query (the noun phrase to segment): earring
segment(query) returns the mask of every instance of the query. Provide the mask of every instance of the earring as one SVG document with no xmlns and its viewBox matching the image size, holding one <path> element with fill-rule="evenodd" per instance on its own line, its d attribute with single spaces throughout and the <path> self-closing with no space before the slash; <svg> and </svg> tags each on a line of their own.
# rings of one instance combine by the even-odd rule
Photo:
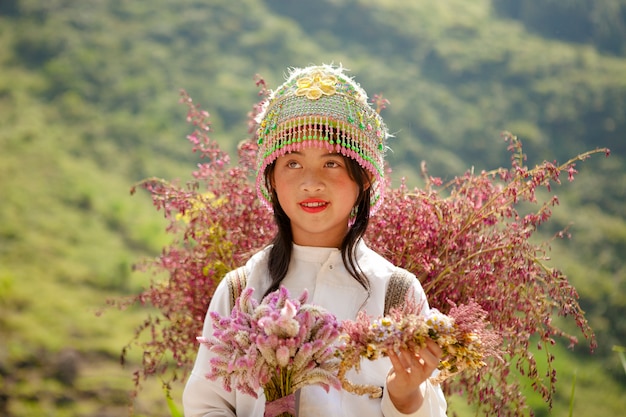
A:
<svg viewBox="0 0 626 417">
<path fill-rule="evenodd" d="M 356 217 L 358 213 L 358 208 L 357 206 L 353 206 L 351 210 L 349 216 L 348 223 L 348 227 L 351 228 L 354 224 L 356 220 Z"/>
</svg>

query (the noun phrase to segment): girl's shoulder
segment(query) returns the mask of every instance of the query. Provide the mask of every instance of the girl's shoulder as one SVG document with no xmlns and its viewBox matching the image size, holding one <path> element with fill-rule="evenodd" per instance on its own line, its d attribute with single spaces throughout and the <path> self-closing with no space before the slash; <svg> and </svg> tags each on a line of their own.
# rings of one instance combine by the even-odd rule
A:
<svg viewBox="0 0 626 417">
<path fill-rule="evenodd" d="M 358 250 L 358 259 L 359 265 L 367 276 L 378 277 L 386 281 L 391 278 L 392 275 L 400 275 L 414 277 L 411 273 L 395 265 L 382 255 L 370 248 L 364 243 L 360 243 Z"/>
<path fill-rule="evenodd" d="M 252 273 L 255 269 L 262 268 L 267 266 L 270 250 L 273 245 L 268 245 L 251 256 L 247 262 L 243 266 L 247 273 Z"/>
<path fill-rule="evenodd" d="M 255 253 L 239 270 L 238 274 L 246 276 L 246 283 L 245 287 L 251 287 L 255 288 L 255 292 L 254 297 L 260 300 L 261 296 L 270 285 L 270 279 L 268 266 L 271 244 Z"/>
<path fill-rule="evenodd" d="M 265 271 L 267 268 L 270 246 L 268 246 L 255 253 L 242 265 L 230 271 L 225 275 L 224 279 L 238 279 L 243 276 L 248 280 L 248 277 L 252 277 L 259 274 L 257 273 L 262 270 Z"/>
</svg>

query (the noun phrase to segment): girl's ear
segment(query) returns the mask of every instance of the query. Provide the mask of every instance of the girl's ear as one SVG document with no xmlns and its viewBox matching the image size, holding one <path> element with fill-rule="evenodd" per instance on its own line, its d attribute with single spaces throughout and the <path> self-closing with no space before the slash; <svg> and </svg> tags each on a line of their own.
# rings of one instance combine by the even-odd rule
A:
<svg viewBox="0 0 626 417">
<path fill-rule="evenodd" d="M 363 191 L 364 191 L 368 190 L 371 186 L 372 184 L 373 176 L 369 171 L 365 171 L 367 172 L 367 177 L 366 175 L 367 180 L 364 185 L 363 187 Z"/>
<path fill-rule="evenodd" d="M 274 167 L 274 163 L 266 168 L 265 178 L 265 182 L 266 186 L 271 195 L 273 189 L 275 189 Z"/>
</svg>

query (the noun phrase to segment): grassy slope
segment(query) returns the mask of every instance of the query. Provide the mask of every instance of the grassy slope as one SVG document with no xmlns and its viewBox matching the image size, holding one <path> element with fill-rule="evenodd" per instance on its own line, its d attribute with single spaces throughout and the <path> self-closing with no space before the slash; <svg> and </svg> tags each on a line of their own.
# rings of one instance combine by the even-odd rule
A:
<svg viewBox="0 0 626 417">
<path fill-rule="evenodd" d="M 127 409 L 128 390 L 131 386 L 130 373 L 117 365 L 120 348 L 126 343 L 145 311 L 110 312 L 98 319 L 95 313 L 105 305 L 106 298 L 120 295 L 116 289 L 138 288 L 142 280 L 138 274 L 131 281 L 130 265 L 149 251 L 155 253 L 164 241 L 161 223 L 145 198 L 130 199 L 128 179 L 101 170 L 92 160 L 75 158 L 65 152 L 64 145 L 72 140 L 72 131 L 65 126 L 50 126 L 46 106 L 20 94 L 17 88 L 15 93 L 3 96 L 2 129 L 0 136 L 2 160 L 1 169 L 3 202 L 0 208 L 0 234 L 2 241 L 0 272 L 0 307 L 3 313 L 0 323 L 3 341 L 0 351 L 3 386 L 10 399 L 6 415 L 94 415 L 98 408 Z M 74 355 L 75 377 L 69 376 L 65 385 L 55 377 L 67 364 L 62 362 L 63 355 Z M 37 78 L 20 73 L 11 78 L 13 85 L 27 85 Z M 76 414 L 75 403 L 85 412 Z M 98 383 L 93 375 L 98 368 Z M 39 132 L 48 132 L 44 138 Z"/>
</svg>

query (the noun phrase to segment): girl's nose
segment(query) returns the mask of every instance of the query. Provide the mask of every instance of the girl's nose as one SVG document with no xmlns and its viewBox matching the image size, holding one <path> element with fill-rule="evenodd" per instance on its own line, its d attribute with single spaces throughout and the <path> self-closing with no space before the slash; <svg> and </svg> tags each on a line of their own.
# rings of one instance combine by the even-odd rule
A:
<svg viewBox="0 0 626 417">
<path fill-rule="evenodd" d="M 311 170 L 305 170 L 301 184 L 301 190 L 309 192 L 318 192 L 324 189 L 324 184 L 319 175 Z"/>
</svg>

